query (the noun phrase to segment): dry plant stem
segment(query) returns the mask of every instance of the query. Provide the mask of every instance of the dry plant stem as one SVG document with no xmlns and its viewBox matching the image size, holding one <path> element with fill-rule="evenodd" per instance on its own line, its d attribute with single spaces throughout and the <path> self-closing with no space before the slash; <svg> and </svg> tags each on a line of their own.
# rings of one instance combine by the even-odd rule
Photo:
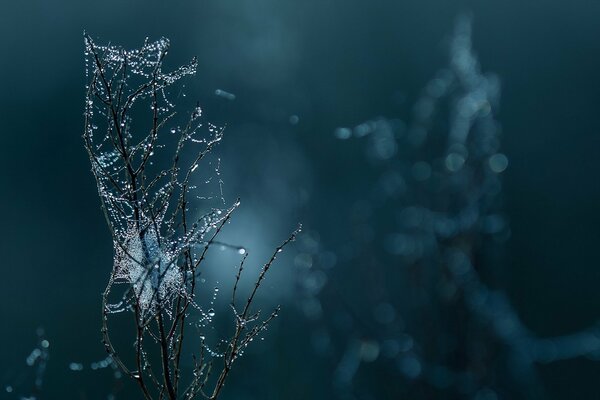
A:
<svg viewBox="0 0 600 400">
<path fill-rule="evenodd" d="M 170 357 L 168 348 L 167 347 L 167 339 L 165 334 L 164 323 L 162 313 L 158 313 L 157 320 L 160 336 L 161 356 L 162 360 L 163 374 L 165 386 L 171 399 L 176 399 L 176 393 L 171 380 L 171 374 L 169 366 L 169 361 Z"/>
<path fill-rule="evenodd" d="M 249 317 L 250 308 L 258 289 L 278 252 L 296 236 L 297 231 L 280 246 L 262 270 L 241 314 L 235 313 L 235 331 L 222 356 L 226 362 L 213 387 L 210 380 L 215 354 L 205 355 L 208 347 L 203 338 L 199 358 L 194 357 L 193 377 L 184 392 L 179 391 L 182 372 L 181 363 L 187 326 L 196 325 L 200 331 L 213 320 L 194 299 L 200 270 L 209 249 L 215 244 L 239 250 L 243 248 L 220 242 L 217 238 L 239 204 L 239 200 L 227 209 L 214 208 L 191 221 L 188 217 L 189 197 L 195 187 L 191 185 L 192 177 L 199 164 L 221 139 L 223 130 L 207 123 L 208 134 L 200 138 L 200 107 L 195 107 L 184 127 L 170 128 L 171 133 L 179 131 L 179 138 L 174 145 L 171 165 L 155 172 L 152 166 L 155 152 L 167 146 L 161 142 L 161 132 L 176 115 L 166 89 L 183 77 L 195 73 L 196 60 L 169 73 L 162 72 L 162 63 L 170 45 L 165 38 L 150 44 L 147 40 L 141 49 L 129 51 L 113 46 L 99 46 L 85 34 L 86 59 L 90 81 L 86 93 L 84 144 L 89 157 L 101 200 L 101 208 L 114 243 L 115 261 L 108 284 L 102 295 L 102 341 L 109 356 L 126 375 L 136 381 L 145 399 L 195 399 L 198 395 L 215 400 L 220 393 L 234 361 L 253 338 L 266 329 L 268 324 L 277 314 L 279 308 L 264 321 L 258 322 L 259 313 Z M 128 366 L 113 344 L 109 322 L 110 314 L 130 312 L 135 326 L 132 366 Z M 132 122 L 150 105 L 149 132 L 138 137 L 133 133 L 140 128 Z M 184 167 L 180 166 L 183 150 L 186 145 L 202 145 L 191 163 Z M 126 283 L 127 288 L 116 303 L 111 303 L 114 285 Z M 244 256 L 233 288 L 232 305 L 235 311 L 235 296 L 243 267 Z M 190 306 L 199 311 L 199 321 L 190 323 Z M 100 141 L 93 136 L 99 124 L 106 130 Z M 160 368 L 153 369 L 150 360 L 160 356 Z"/>
<path fill-rule="evenodd" d="M 263 281 L 266 274 L 271 267 L 277 256 L 291 241 L 294 241 L 301 228 L 299 227 L 296 231 L 274 251 L 268 262 L 264 265 L 254 286 L 251 293 L 247 299 L 242 314 L 237 314 L 235 306 L 235 297 L 238 284 L 246 257 L 242 258 L 236 279 L 232 295 L 232 302 L 231 306 L 235 313 L 236 321 L 235 333 L 231 339 L 223 361 L 223 367 L 211 396 L 211 400 L 217 399 L 230 372 L 232 365 L 239 353 L 248 342 L 265 329 L 269 322 L 276 317 L 280 309 L 279 305 L 272 314 L 257 327 L 250 331 L 245 340 L 241 339 L 242 333 L 247 329 L 246 325 L 250 308 L 257 292 Z"/>
</svg>

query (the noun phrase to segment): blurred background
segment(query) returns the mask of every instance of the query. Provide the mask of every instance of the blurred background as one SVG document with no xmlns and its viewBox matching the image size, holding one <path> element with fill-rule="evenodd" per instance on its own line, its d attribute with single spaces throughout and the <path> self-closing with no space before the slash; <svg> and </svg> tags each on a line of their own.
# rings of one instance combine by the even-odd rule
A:
<svg viewBox="0 0 600 400">
<path fill-rule="evenodd" d="M 197 55 L 198 75 L 185 80 L 186 103 L 200 102 L 206 120 L 227 127 L 224 141 L 217 149 L 225 199 L 231 203 L 239 196 L 243 204 L 224 234 L 225 240 L 246 247 L 255 274 L 273 249 L 302 221 L 303 233 L 278 261 L 260 296 L 264 308 L 281 304 L 283 311 L 264 337 L 239 361 L 222 399 L 600 399 L 600 336 L 595 333 L 600 310 L 599 232 L 600 168 L 600 2 L 446 1 L 273 0 L 119 1 L 59 1 L 4 2 L 0 7 L 0 206 L 2 213 L 0 304 L 0 399 L 32 395 L 38 363 L 31 367 L 25 362 L 35 348 L 49 355 L 37 399 L 140 399 L 132 382 L 115 379 L 111 370 L 90 368 L 105 357 L 100 340 L 100 297 L 112 266 L 112 247 L 82 142 L 84 85 L 83 30 L 100 42 L 139 48 L 145 38 L 169 37 L 172 46 L 166 65 L 173 68 Z M 238 254 L 214 252 L 203 291 L 232 283 Z M 216 308 L 225 322 L 229 315 L 226 295 Z M 456 138 L 460 123 L 467 124 L 468 139 Z"/>
</svg>

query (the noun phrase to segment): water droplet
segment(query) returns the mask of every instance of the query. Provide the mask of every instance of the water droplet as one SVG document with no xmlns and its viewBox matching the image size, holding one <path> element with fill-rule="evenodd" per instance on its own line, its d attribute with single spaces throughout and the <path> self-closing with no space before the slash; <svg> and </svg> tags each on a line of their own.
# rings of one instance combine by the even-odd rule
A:
<svg viewBox="0 0 600 400">
<path fill-rule="evenodd" d="M 334 134 L 335 137 L 339 139 L 345 140 L 350 138 L 352 134 L 352 131 L 348 128 L 342 128 L 344 127 L 335 129 Z"/>
<path fill-rule="evenodd" d="M 230 93 L 226 91 L 220 89 L 216 89 L 215 91 L 215 95 L 231 101 L 235 100 L 236 96 L 232 93 Z"/>
<path fill-rule="evenodd" d="M 488 162 L 491 170 L 496 173 L 500 173 L 504 171 L 508 166 L 508 159 L 505 155 L 501 153 L 496 153 L 498 154 L 495 154 L 490 157 Z"/>
<path fill-rule="evenodd" d="M 452 172 L 455 172 L 461 169 L 465 162 L 466 161 L 463 155 L 456 153 L 451 153 L 446 157 L 445 164 L 447 169 Z"/>
<path fill-rule="evenodd" d="M 420 181 L 424 181 L 428 179 L 431 175 L 431 167 L 429 163 L 423 161 L 419 161 L 414 164 L 411 169 L 412 176 L 413 176 L 415 180 Z"/>
<path fill-rule="evenodd" d="M 73 371 L 79 371 L 83 370 L 83 365 L 80 363 L 71 362 L 69 365 L 69 369 Z"/>
</svg>

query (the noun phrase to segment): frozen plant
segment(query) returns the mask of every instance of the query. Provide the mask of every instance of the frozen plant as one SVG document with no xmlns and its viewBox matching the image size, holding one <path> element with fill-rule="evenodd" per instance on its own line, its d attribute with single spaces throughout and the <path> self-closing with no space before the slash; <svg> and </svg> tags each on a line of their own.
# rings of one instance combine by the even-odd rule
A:
<svg viewBox="0 0 600 400">
<path fill-rule="evenodd" d="M 169 41 L 163 38 L 155 42 L 146 41 L 141 48 L 132 51 L 110 45 L 101 47 L 85 34 L 85 46 L 87 82 L 86 89 L 84 141 L 98 189 L 102 209 L 114 243 L 114 265 L 102 298 L 102 339 L 110 359 L 129 377 L 137 383 L 145 399 L 191 399 L 199 397 L 215 399 L 219 396 L 234 362 L 253 339 L 263 332 L 278 312 L 278 308 L 265 318 L 251 310 L 256 293 L 277 255 L 296 236 L 297 230 L 278 248 L 261 270 L 252 291 L 239 308 L 236 304 L 236 290 L 247 254 L 244 249 L 218 242 L 217 237 L 240 202 L 223 208 L 224 200 L 202 212 L 195 207 L 194 200 L 211 198 L 204 193 L 200 196 L 194 182 L 200 180 L 198 174 L 207 170 L 199 166 L 222 137 L 223 129 L 209 123 L 202 123 L 200 106 L 193 108 L 181 125 L 171 97 L 171 89 L 178 89 L 177 81 L 196 72 L 196 59 L 170 72 L 163 71 L 163 61 L 169 50 Z M 234 328 L 231 337 L 219 340 L 214 346 L 207 343 L 204 332 L 210 329 L 216 311 L 195 301 L 198 279 L 208 251 L 214 244 L 236 248 L 243 257 L 236 277 L 231 304 Z M 109 316 L 123 313 L 133 316 L 135 324 L 132 355 L 117 350 L 109 322 Z M 185 347 L 189 327 L 195 327 L 201 345 L 198 354 L 192 354 L 194 367 L 183 377 L 182 358 L 193 352 Z M 183 150 L 193 146 L 197 149 L 192 157 Z M 170 148 L 171 159 L 162 156 Z"/>
</svg>

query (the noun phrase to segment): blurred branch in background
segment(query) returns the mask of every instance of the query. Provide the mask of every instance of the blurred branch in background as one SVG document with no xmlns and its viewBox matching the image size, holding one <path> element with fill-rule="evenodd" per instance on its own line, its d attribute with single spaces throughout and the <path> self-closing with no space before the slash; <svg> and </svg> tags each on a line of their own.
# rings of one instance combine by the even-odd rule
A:
<svg viewBox="0 0 600 400">
<path fill-rule="evenodd" d="M 331 318 L 320 320 L 318 348 L 334 348 L 328 352 L 338 359 L 334 381 L 339 398 L 395 398 L 400 395 L 413 399 L 428 398 L 489 399 L 542 398 L 544 390 L 536 374 L 536 364 L 584 356 L 596 358 L 600 355 L 600 328 L 596 326 L 567 336 L 540 338 L 524 325 L 502 289 L 502 272 L 498 256 L 499 248 L 510 236 L 509 226 L 501 210 L 501 176 L 508 166 L 508 157 L 500 151 L 500 127 L 495 115 L 500 95 L 499 79 L 494 75 L 482 73 L 471 48 L 471 20 L 464 16 L 458 20 L 450 45 L 450 63 L 428 83 L 414 107 L 414 119 L 411 124 L 383 118 L 365 122 L 353 128 L 338 128 L 334 133 L 340 140 L 355 138 L 366 141 L 368 160 L 383 172 L 367 203 L 358 203 L 356 234 L 363 247 L 342 274 L 347 278 L 354 273 L 362 277 L 352 284 L 331 278 L 318 295 L 307 290 L 308 304 L 321 303 L 328 308 L 316 316 L 330 314 Z M 382 373 L 398 382 L 397 376 L 404 376 L 404 381 L 384 388 L 366 388 L 352 383 Z M 348 336 L 345 344 L 328 342 L 327 337 L 336 330 L 345 330 Z M 384 226 L 371 226 L 379 213 L 383 213 Z M 381 238 L 364 239 L 388 230 L 392 232 Z M 371 363 L 369 368 L 360 369 L 361 363 Z M 304 311 L 311 317 L 310 307 Z"/>
<path fill-rule="evenodd" d="M 3 395 L 7 398 L 17 398 L 21 400 L 34 400 L 39 398 L 42 393 L 45 379 L 47 365 L 50 358 L 50 342 L 46 339 L 45 331 L 42 327 L 38 327 L 36 331 L 37 339 L 36 345 L 25 359 L 25 363 L 28 369 L 19 373 L 17 376 L 10 379 L 2 378 L 7 381 L 2 389 Z M 14 368 L 12 372 L 13 374 L 21 368 Z"/>
</svg>

